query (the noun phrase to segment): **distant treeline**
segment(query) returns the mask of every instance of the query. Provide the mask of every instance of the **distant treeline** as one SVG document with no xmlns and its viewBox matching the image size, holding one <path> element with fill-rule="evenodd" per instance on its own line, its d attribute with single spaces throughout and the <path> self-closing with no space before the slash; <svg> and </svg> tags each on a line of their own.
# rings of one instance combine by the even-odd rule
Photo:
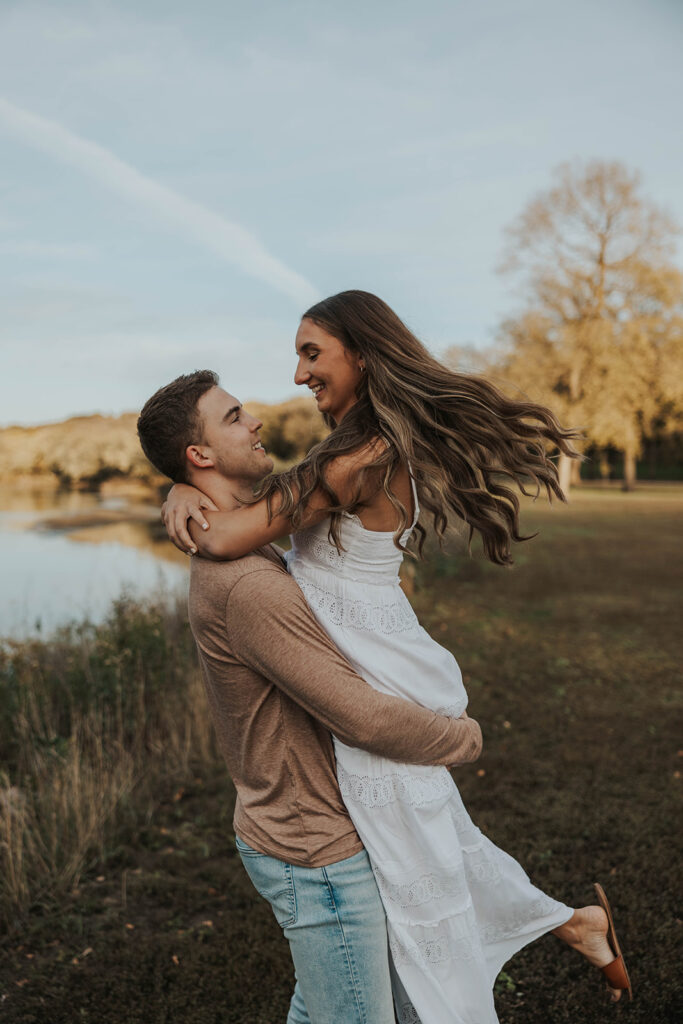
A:
<svg viewBox="0 0 683 1024">
<path fill-rule="evenodd" d="M 166 482 L 152 467 L 140 449 L 136 429 L 137 413 L 126 413 L 116 418 L 97 415 L 72 418 L 62 422 L 34 427 L 11 427 L 0 430 L 0 483 L 97 489 L 105 482 L 118 479 L 152 488 L 162 487 Z M 278 470 L 304 457 L 309 448 L 326 435 L 327 430 L 315 405 L 309 398 L 298 397 L 279 404 L 245 403 L 248 410 L 262 420 L 261 437 Z M 638 479 L 683 479 L 683 435 L 677 433 L 669 436 L 644 438 L 638 463 Z M 623 460 L 617 448 L 593 446 L 587 449 L 587 461 L 581 465 L 581 478 L 586 479 L 620 479 L 623 472 Z"/>
<path fill-rule="evenodd" d="M 137 413 L 127 413 L 116 418 L 97 415 L 72 418 L 62 422 L 32 427 L 11 427 L 0 430 L 0 480 L 4 483 L 22 482 L 29 484 L 97 489 L 104 482 L 119 478 L 155 487 L 163 485 L 164 479 L 154 470 L 141 451 L 136 431 Z M 260 436 L 279 469 L 302 457 L 315 442 L 325 436 L 327 431 L 312 399 L 300 397 L 278 404 L 247 403 L 246 408 L 264 421 Z"/>
</svg>

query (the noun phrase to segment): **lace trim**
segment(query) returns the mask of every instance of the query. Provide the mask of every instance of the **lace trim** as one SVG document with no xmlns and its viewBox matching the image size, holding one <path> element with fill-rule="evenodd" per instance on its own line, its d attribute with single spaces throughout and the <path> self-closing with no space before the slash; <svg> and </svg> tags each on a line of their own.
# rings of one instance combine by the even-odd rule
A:
<svg viewBox="0 0 683 1024">
<path fill-rule="evenodd" d="M 345 802 L 351 801 L 369 807 L 383 807 L 396 802 L 417 806 L 425 805 L 451 795 L 455 785 L 446 770 L 435 770 L 434 774 L 427 776 L 413 775 L 406 772 L 399 772 L 375 776 L 362 776 L 347 773 L 338 761 L 337 771 L 340 790 Z"/>
<path fill-rule="evenodd" d="M 346 551 L 339 552 L 335 545 L 331 544 L 328 538 L 322 539 L 311 530 L 294 533 L 292 538 L 295 556 L 299 552 L 307 552 L 314 558 L 333 568 L 337 569 L 344 564 L 346 557 Z"/>
<path fill-rule="evenodd" d="M 343 582 L 352 582 L 364 586 L 368 585 L 382 587 L 400 587 L 400 579 L 397 565 L 392 571 L 389 567 L 382 567 L 375 570 L 369 568 L 367 563 L 348 562 L 344 564 L 340 563 L 332 565 L 322 564 L 312 557 L 310 552 L 303 552 L 297 548 L 291 552 L 287 562 L 289 572 L 293 575 L 297 572 L 305 577 L 308 566 L 316 573 L 328 577 L 330 568 L 333 570 L 333 578 Z"/>
<path fill-rule="evenodd" d="M 469 849 L 463 849 L 464 860 L 466 876 L 470 882 L 488 885 L 496 885 L 501 881 L 502 877 L 496 858 L 487 855 L 484 848 L 482 836 L 482 843 L 477 847 Z"/>
<path fill-rule="evenodd" d="M 459 718 L 467 706 L 467 698 L 465 696 L 460 702 L 447 705 L 435 709 L 435 714 L 453 718 Z"/>
<path fill-rule="evenodd" d="M 450 896 L 461 897 L 468 895 L 469 890 L 466 878 L 462 872 L 449 875 L 438 875 L 434 873 L 426 873 L 404 884 L 390 882 L 379 868 L 375 867 L 374 872 L 379 891 L 383 899 L 388 899 L 404 909 L 423 905 L 433 900 L 439 900 Z"/>
<path fill-rule="evenodd" d="M 421 1024 L 421 1020 L 413 1006 L 412 1003 L 404 1003 L 399 1008 L 399 1024 Z"/>
<path fill-rule="evenodd" d="M 472 961 L 477 957 L 478 953 L 469 937 L 452 938 L 446 931 L 429 938 L 414 940 L 411 946 L 403 942 L 395 935 L 391 935 L 389 939 L 390 950 L 395 965 L 416 966 L 422 969 L 428 969 L 430 965 L 442 964 L 457 960 L 464 961 Z"/>
<path fill-rule="evenodd" d="M 299 574 L 295 567 L 290 567 L 292 575 L 302 591 L 310 607 L 335 625 L 354 629 L 379 632 L 385 635 L 413 630 L 417 627 L 417 621 L 411 606 L 402 600 L 389 603 L 374 604 L 360 599 L 346 599 L 312 583 Z"/>
<path fill-rule="evenodd" d="M 411 1002 L 406 1002 L 397 1007 L 398 1017 L 399 1024 L 422 1024 L 421 1020 Z M 453 1010 L 452 1024 L 465 1024 L 463 1018 Z M 467 1024 L 482 1024 L 482 1022 L 471 1020 L 473 1019 L 469 1018 Z"/>
<path fill-rule="evenodd" d="M 482 944 L 487 945 L 512 937 L 534 921 L 539 921 L 551 915 L 558 907 L 557 901 L 544 894 L 519 912 L 510 914 L 500 922 L 487 924 L 481 931 Z"/>
</svg>

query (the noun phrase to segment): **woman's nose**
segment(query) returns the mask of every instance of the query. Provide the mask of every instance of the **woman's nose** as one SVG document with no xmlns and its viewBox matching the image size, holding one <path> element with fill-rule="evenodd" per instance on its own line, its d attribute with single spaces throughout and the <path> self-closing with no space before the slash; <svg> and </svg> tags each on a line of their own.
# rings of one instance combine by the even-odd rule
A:
<svg viewBox="0 0 683 1024">
<path fill-rule="evenodd" d="M 302 367 L 301 362 L 298 362 L 297 368 L 295 372 L 294 379 L 295 384 L 300 385 L 306 383 L 310 378 L 310 372 Z"/>
</svg>

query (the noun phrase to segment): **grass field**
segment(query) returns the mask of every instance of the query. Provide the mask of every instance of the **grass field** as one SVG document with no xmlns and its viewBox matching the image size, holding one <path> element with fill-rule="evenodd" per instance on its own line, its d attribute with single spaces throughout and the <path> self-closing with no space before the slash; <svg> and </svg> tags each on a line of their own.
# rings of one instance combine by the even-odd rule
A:
<svg viewBox="0 0 683 1024">
<path fill-rule="evenodd" d="M 639 1024 L 678 1024 L 683 1018 L 680 808 L 683 765 L 681 700 L 680 559 L 683 488 L 655 488 L 630 494 L 583 489 L 567 507 L 526 506 L 523 525 L 540 536 L 517 548 L 515 568 L 504 571 L 455 549 L 449 556 L 434 551 L 417 569 L 413 602 L 424 625 L 459 657 L 470 695 L 470 711 L 483 725 L 485 748 L 479 764 L 458 770 L 456 778 L 473 818 L 494 841 L 520 860 L 536 884 L 573 906 L 591 901 L 592 881 L 601 880 L 611 899 L 636 992 L 633 1004 L 607 1005 L 598 973 L 549 935 L 507 964 L 495 987 L 502 1024 L 595 1024 L 617 1019 Z M 255 895 L 235 853 L 230 823 L 234 793 L 205 730 L 190 638 L 180 617 L 121 606 L 108 624 L 93 633 L 73 631 L 55 643 L 5 651 L 0 678 L 0 738 L 6 770 L 0 847 L 4 852 L 0 897 L 6 921 L 0 943 L 0 1019 L 11 1024 L 172 1024 L 284 1023 L 292 981 L 288 949 L 267 905 Z M 58 775 L 67 786 L 79 729 L 84 774 L 94 764 L 110 802 L 76 843 L 73 822 L 63 832 L 49 814 L 51 785 Z M 34 805 L 41 811 L 32 827 L 44 831 L 40 850 L 23 849 L 31 870 L 17 862 L 16 821 Z M 119 790 L 107 791 L 105 783 L 122 760 L 127 764 Z M 14 883 L 7 872 L 9 848 L 13 848 Z M 37 690 L 33 705 L 24 698 L 29 684 Z"/>
</svg>

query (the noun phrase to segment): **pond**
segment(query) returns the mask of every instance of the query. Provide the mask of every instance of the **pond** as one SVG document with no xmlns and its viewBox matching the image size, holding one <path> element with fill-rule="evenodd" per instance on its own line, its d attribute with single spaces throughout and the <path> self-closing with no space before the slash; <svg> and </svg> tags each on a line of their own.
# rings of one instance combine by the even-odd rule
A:
<svg viewBox="0 0 683 1024">
<path fill-rule="evenodd" d="M 20 639 L 32 636 L 44 636 L 69 621 L 102 621 L 113 600 L 125 592 L 137 597 L 149 595 L 182 596 L 187 592 L 189 561 L 168 542 L 160 525 L 158 507 L 146 500 L 73 492 L 64 493 L 0 490 L 0 637 Z"/>
</svg>

